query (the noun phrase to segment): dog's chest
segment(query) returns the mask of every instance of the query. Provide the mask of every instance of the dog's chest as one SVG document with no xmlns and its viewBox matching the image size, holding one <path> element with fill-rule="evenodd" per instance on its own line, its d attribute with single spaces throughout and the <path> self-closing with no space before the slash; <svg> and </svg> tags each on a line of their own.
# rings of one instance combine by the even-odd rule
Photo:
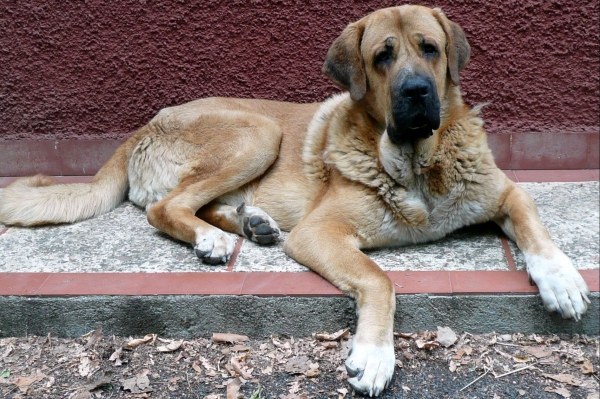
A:
<svg viewBox="0 0 600 399">
<path fill-rule="evenodd" d="M 477 223 L 486 212 L 483 204 L 475 200 L 468 199 L 468 195 L 464 197 L 464 186 L 459 187 L 442 196 L 434 196 L 425 189 L 426 183 L 423 179 L 416 177 L 414 188 L 408 192 L 406 197 L 408 202 L 414 207 L 421 207 L 426 213 L 426 220 L 420 225 L 408 225 L 403 217 L 399 217 L 392 209 L 386 207 L 381 217 L 377 232 L 371 235 L 372 239 L 367 243 L 368 247 L 400 246 L 427 242 L 437 240 L 462 227 Z"/>
<path fill-rule="evenodd" d="M 382 146 L 380 152 L 380 159 L 385 171 L 399 186 L 396 191 L 405 191 L 402 195 L 398 195 L 400 203 L 404 204 L 406 210 L 415 212 L 420 208 L 426 215 L 426 220 L 421 223 L 407 223 L 405 215 L 398 215 L 396 211 L 388 206 L 382 218 L 377 246 L 392 246 L 426 242 L 438 239 L 464 226 L 476 223 L 482 219 L 486 213 L 486 206 L 480 201 L 472 186 L 469 182 L 460 180 L 445 184 L 441 190 L 439 186 L 440 176 L 421 173 L 411 145 L 391 147 L 386 153 L 386 147 Z"/>
</svg>

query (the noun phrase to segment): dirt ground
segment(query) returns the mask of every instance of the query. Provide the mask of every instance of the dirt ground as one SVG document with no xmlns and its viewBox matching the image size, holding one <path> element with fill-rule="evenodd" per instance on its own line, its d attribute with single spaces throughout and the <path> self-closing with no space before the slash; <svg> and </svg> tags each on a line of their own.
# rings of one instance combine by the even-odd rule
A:
<svg viewBox="0 0 600 399">
<path fill-rule="evenodd" d="M 346 380 L 344 363 L 352 336 L 347 330 L 330 334 L 319 333 L 309 337 L 266 337 L 258 340 L 227 333 L 181 341 L 149 334 L 144 337 L 126 337 L 104 336 L 99 328 L 86 336 L 69 339 L 46 336 L 14 337 L 0 338 L 0 399 L 41 398 L 89 399 L 96 398 L 250 398 L 306 399 L 311 398 L 349 398 L 355 395 Z M 382 398 L 572 398 L 599 399 L 599 337 L 542 335 L 456 333 L 446 327 L 433 332 L 395 333 L 397 364 L 393 381 Z"/>
</svg>

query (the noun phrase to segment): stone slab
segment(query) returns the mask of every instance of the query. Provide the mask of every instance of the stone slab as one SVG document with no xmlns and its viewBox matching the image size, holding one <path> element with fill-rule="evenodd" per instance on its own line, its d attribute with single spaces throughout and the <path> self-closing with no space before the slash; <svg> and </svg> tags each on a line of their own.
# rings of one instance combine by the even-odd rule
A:
<svg viewBox="0 0 600 399">
<path fill-rule="evenodd" d="M 189 244 L 177 241 L 158 231 L 147 222 L 145 212 L 127 201 L 113 211 L 95 218 L 68 225 L 48 226 L 29 228 L 12 227 L 0 237 L 0 272 L 157 272 L 226 271 L 226 266 L 208 266 L 199 261 Z"/>
<path fill-rule="evenodd" d="M 532 197 L 537 205 L 541 220 L 547 228 L 552 238 L 563 252 L 570 257 L 577 269 L 599 269 L 600 239 L 600 216 L 599 181 L 594 182 L 546 183 L 519 183 Z M 517 270 L 525 270 L 525 261 L 523 255 L 514 242 L 508 241 Z"/>
</svg>

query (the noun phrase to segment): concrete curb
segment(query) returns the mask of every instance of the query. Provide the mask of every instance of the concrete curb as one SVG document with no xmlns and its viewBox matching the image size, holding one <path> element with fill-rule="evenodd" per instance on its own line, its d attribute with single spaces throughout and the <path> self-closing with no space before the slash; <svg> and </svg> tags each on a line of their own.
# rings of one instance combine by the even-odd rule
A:
<svg viewBox="0 0 600 399">
<path fill-rule="evenodd" d="M 348 326 L 353 327 L 356 321 L 354 302 L 349 298 L 341 296 L 323 297 L 272 297 L 215 295 L 206 296 L 174 295 L 170 296 L 125 296 L 34 297 L 12 296 L 0 297 L 0 336 L 47 335 L 70 337 L 82 335 L 102 324 L 104 334 L 129 335 L 142 335 L 153 333 L 171 337 L 189 338 L 209 335 L 213 332 L 232 332 L 257 337 L 285 334 L 295 336 L 306 336 L 318 331 L 334 331 Z M 464 295 L 460 296 L 398 295 L 394 330 L 406 332 L 436 330 L 437 326 L 448 326 L 456 330 L 477 333 L 491 332 L 552 333 L 584 334 L 595 335 L 600 329 L 600 295 L 596 292 L 589 297 L 592 302 L 586 315 L 577 323 L 549 314 L 544 310 L 538 295 Z"/>
</svg>

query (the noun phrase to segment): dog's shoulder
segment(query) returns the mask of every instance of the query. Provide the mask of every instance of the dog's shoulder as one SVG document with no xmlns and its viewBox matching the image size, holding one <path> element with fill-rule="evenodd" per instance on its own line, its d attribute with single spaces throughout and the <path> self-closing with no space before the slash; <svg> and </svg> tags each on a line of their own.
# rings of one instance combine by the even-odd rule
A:
<svg viewBox="0 0 600 399">
<path fill-rule="evenodd" d="M 309 179 L 325 182 L 329 180 L 329 170 L 324 161 L 324 153 L 326 149 L 328 138 L 328 133 L 335 114 L 341 112 L 339 108 L 342 107 L 343 103 L 349 100 L 349 93 L 342 93 L 331 97 L 321 104 L 319 108 L 312 118 L 308 126 L 304 144 L 302 158 L 304 165 L 304 171 Z"/>
</svg>

